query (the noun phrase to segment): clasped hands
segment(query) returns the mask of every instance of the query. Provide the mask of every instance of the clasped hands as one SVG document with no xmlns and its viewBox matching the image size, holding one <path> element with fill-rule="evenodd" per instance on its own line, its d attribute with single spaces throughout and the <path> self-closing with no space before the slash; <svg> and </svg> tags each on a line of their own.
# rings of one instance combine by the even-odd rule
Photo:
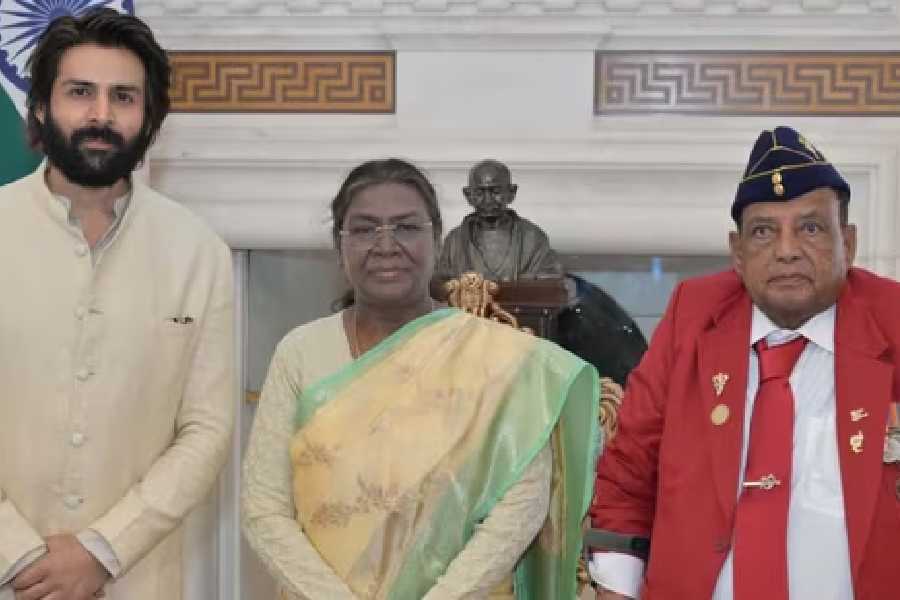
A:
<svg viewBox="0 0 900 600">
<path fill-rule="evenodd" d="M 104 597 L 103 587 L 110 578 L 109 573 L 83 545 L 71 534 L 49 536 L 46 540 L 48 552 L 19 573 L 12 581 L 16 600 L 91 600 Z"/>
</svg>

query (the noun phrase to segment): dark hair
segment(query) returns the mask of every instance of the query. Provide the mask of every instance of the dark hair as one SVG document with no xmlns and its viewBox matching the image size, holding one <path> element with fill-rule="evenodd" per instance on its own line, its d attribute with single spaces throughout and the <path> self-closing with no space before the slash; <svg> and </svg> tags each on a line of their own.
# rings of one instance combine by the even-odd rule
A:
<svg viewBox="0 0 900 600">
<path fill-rule="evenodd" d="M 411 163 L 395 158 L 372 160 L 361 164 L 350 171 L 331 203 L 333 243 L 336 249 L 340 248 L 340 230 L 347 212 L 356 194 L 363 189 L 373 185 L 388 183 L 395 183 L 407 185 L 415 189 L 421 196 L 432 224 L 432 229 L 436 244 L 440 242 L 442 235 L 442 220 L 436 194 L 433 186 L 423 172 Z"/>
<path fill-rule="evenodd" d="M 432 224 L 432 231 L 435 243 L 439 244 L 442 237 L 442 219 L 436 193 L 432 184 L 421 170 L 409 162 L 395 158 L 366 161 L 350 171 L 331 203 L 332 225 L 332 235 L 335 248 L 340 252 L 340 232 L 347 212 L 356 194 L 369 186 L 386 183 L 397 183 L 410 186 L 418 192 L 423 201 Z M 354 293 L 352 288 L 332 303 L 332 310 L 338 311 L 354 304 Z"/>
<path fill-rule="evenodd" d="M 29 141 L 34 148 L 40 147 L 42 125 L 36 116 L 36 111 L 42 109 L 46 112 L 49 107 L 54 83 L 58 75 L 59 65 L 63 54 L 68 50 L 79 45 L 94 44 L 104 47 L 128 49 L 140 59 L 145 71 L 145 111 L 139 146 L 141 157 L 154 139 L 170 108 L 169 90 L 171 71 L 166 53 L 157 43 L 152 32 L 144 22 L 133 16 L 119 13 L 112 9 L 105 8 L 90 11 L 79 17 L 65 16 L 55 19 L 42 35 L 28 62 L 31 78 L 30 88 L 27 97 L 27 125 Z"/>
</svg>

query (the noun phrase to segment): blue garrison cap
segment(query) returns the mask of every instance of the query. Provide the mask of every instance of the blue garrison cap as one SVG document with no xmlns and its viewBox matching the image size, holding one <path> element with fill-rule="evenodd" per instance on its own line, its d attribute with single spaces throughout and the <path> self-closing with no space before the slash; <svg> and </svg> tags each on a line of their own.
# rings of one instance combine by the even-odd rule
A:
<svg viewBox="0 0 900 600">
<path fill-rule="evenodd" d="M 800 133 L 790 127 L 780 126 L 771 131 L 762 131 L 751 152 L 747 167 L 738 188 L 731 211 L 732 218 L 738 223 L 744 208 L 751 203 L 788 201 L 818 188 L 830 187 L 850 198 L 850 187 L 830 162 Z"/>
</svg>

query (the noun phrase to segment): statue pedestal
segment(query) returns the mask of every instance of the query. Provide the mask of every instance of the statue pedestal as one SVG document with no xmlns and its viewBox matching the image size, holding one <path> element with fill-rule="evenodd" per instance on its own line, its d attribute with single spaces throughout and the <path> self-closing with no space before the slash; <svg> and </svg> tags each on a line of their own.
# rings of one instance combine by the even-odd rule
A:
<svg viewBox="0 0 900 600">
<path fill-rule="evenodd" d="M 552 278 L 524 279 L 512 282 L 501 282 L 495 300 L 505 310 L 515 316 L 521 326 L 529 327 L 537 336 L 556 341 L 558 331 L 558 316 L 568 305 L 569 300 L 564 278 L 559 277 Z"/>
</svg>

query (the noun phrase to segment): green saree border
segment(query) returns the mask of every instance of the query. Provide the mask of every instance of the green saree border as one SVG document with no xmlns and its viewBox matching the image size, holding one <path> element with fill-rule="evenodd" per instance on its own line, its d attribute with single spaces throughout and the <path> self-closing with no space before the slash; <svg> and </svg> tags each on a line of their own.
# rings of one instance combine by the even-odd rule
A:
<svg viewBox="0 0 900 600">
<path fill-rule="evenodd" d="M 326 386 L 343 386 L 350 379 L 370 368 L 386 354 L 394 350 L 397 346 L 422 329 L 434 323 L 455 315 L 465 314 L 456 308 L 443 308 L 431 312 L 405 324 L 378 344 L 359 357 L 332 374 L 320 379 L 299 393 L 296 399 L 295 429 L 302 427 L 323 404 L 327 396 L 318 397 L 319 390 Z M 305 400 L 312 400 L 307 404 Z"/>
</svg>

